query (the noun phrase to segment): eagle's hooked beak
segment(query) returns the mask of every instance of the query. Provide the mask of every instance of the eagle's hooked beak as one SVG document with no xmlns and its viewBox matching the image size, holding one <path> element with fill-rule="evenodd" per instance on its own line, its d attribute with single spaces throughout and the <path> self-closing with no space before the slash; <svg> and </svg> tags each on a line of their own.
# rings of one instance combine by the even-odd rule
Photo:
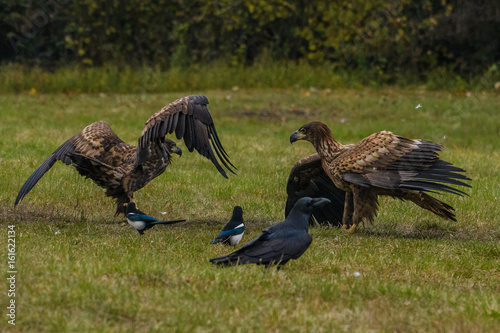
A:
<svg viewBox="0 0 500 333">
<path fill-rule="evenodd" d="M 182 151 L 180 147 L 176 146 L 176 148 L 171 152 L 177 154 L 181 157 L 182 155 Z"/>
<path fill-rule="evenodd" d="M 292 133 L 290 137 L 290 143 L 293 144 L 293 142 L 304 139 L 306 135 L 299 131 L 296 131 Z"/>
</svg>

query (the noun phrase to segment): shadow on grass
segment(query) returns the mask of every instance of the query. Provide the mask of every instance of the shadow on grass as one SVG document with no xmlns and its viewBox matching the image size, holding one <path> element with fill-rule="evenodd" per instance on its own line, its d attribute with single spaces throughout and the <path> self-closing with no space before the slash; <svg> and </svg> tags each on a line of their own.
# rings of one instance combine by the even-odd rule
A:
<svg viewBox="0 0 500 333">
<path fill-rule="evenodd" d="M 382 224 L 366 226 L 359 231 L 359 235 L 373 236 L 387 238 L 420 239 L 436 239 L 459 240 L 474 240 L 485 241 L 500 240 L 500 227 L 480 227 L 476 225 L 463 226 L 459 227 L 455 225 L 443 225 L 436 222 L 422 221 L 421 223 L 413 224 Z"/>
<path fill-rule="evenodd" d="M 71 207 L 55 209 L 56 208 L 44 205 L 43 206 L 35 205 L 27 203 L 23 203 L 16 207 L 4 203 L 0 203 L 0 222 L 55 222 L 78 223 L 84 222 L 101 223 L 120 223 L 124 222 L 124 217 L 114 217 L 114 213 L 111 209 L 109 213 L 96 217 L 95 213 L 91 215 L 88 209 L 80 207 Z"/>
<path fill-rule="evenodd" d="M 372 225 L 366 224 L 358 230 L 357 234 L 352 236 L 390 238 L 415 239 L 434 239 L 491 241 L 500 239 L 500 226 L 480 226 L 473 224 L 457 226 L 450 223 L 442 224 L 438 222 L 428 221 L 422 221 L 416 224 L 402 223 L 376 222 Z M 54 222 L 77 223 L 87 222 L 103 224 L 119 224 L 125 221 L 124 217 L 114 217 L 112 211 L 102 214 L 88 213 L 81 207 L 70 207 L 63 209 L 54 209 L 50 207 L 34 205 L 25 203 L 15 208 L 11 205 L 0 203 L 0 222 Z M 227 221 L 193 219 L 177 225 L 178 228 L 212 226 L 225 224 Z M 259 231 L 281 221 L 247 220 L 248 227 Z M 337 234 L 338 227 L 315 225 L 311 229 L 319 228 L 333 231 Z"/>
</svg>

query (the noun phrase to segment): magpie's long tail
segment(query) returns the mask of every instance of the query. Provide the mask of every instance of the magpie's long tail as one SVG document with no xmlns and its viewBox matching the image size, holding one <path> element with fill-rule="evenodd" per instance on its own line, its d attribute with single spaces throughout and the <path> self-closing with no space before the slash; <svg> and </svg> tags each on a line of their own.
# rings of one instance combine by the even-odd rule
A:
<svg viewBox="0 0 500 333">
<path fill-rule="evenodd" d="M 187 220 L 183 219 L 179 219 L 177 220 L 173 220 L 161 221 L 157 221 L 152 223 L 153 225 L 162 224 L 173 224 L 183 222 Z"/>
</svg>

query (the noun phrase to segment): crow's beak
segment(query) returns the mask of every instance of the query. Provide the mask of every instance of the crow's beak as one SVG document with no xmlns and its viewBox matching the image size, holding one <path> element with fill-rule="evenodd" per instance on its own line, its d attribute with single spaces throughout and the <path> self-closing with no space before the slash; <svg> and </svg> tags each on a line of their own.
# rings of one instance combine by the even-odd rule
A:
<svg viewBox="0 0 500 333">
<path fill-rule="evenodd" d="M 323 206 L 330 203 L 332 202 L 329 199 L 325 198 L 313 198 L 313 202 L 312 205 L 314 208 Z"/>
<path fill-rule="evenodd" d="M 290 137 L 290 143 L 293 144 L 293 142 L 304 139 L 306 135 L 298 131 L 296 131 L 292 133 Z"/>
</svg>

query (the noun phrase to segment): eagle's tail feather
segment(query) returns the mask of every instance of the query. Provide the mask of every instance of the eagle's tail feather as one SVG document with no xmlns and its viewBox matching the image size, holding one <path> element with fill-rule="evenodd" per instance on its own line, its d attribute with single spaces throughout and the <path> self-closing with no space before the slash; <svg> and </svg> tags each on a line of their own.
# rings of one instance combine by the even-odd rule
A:
<svg viewBox="0 0 500 333">
<path fill-rule="evenodd" d="M 407 198 L 422 208 L 428 210 L 441 218 L 456 221 L 456 218 L 454 212 L 454 208 L 451 206 L 423 192 L 420 192 Z"/>
</svg>

